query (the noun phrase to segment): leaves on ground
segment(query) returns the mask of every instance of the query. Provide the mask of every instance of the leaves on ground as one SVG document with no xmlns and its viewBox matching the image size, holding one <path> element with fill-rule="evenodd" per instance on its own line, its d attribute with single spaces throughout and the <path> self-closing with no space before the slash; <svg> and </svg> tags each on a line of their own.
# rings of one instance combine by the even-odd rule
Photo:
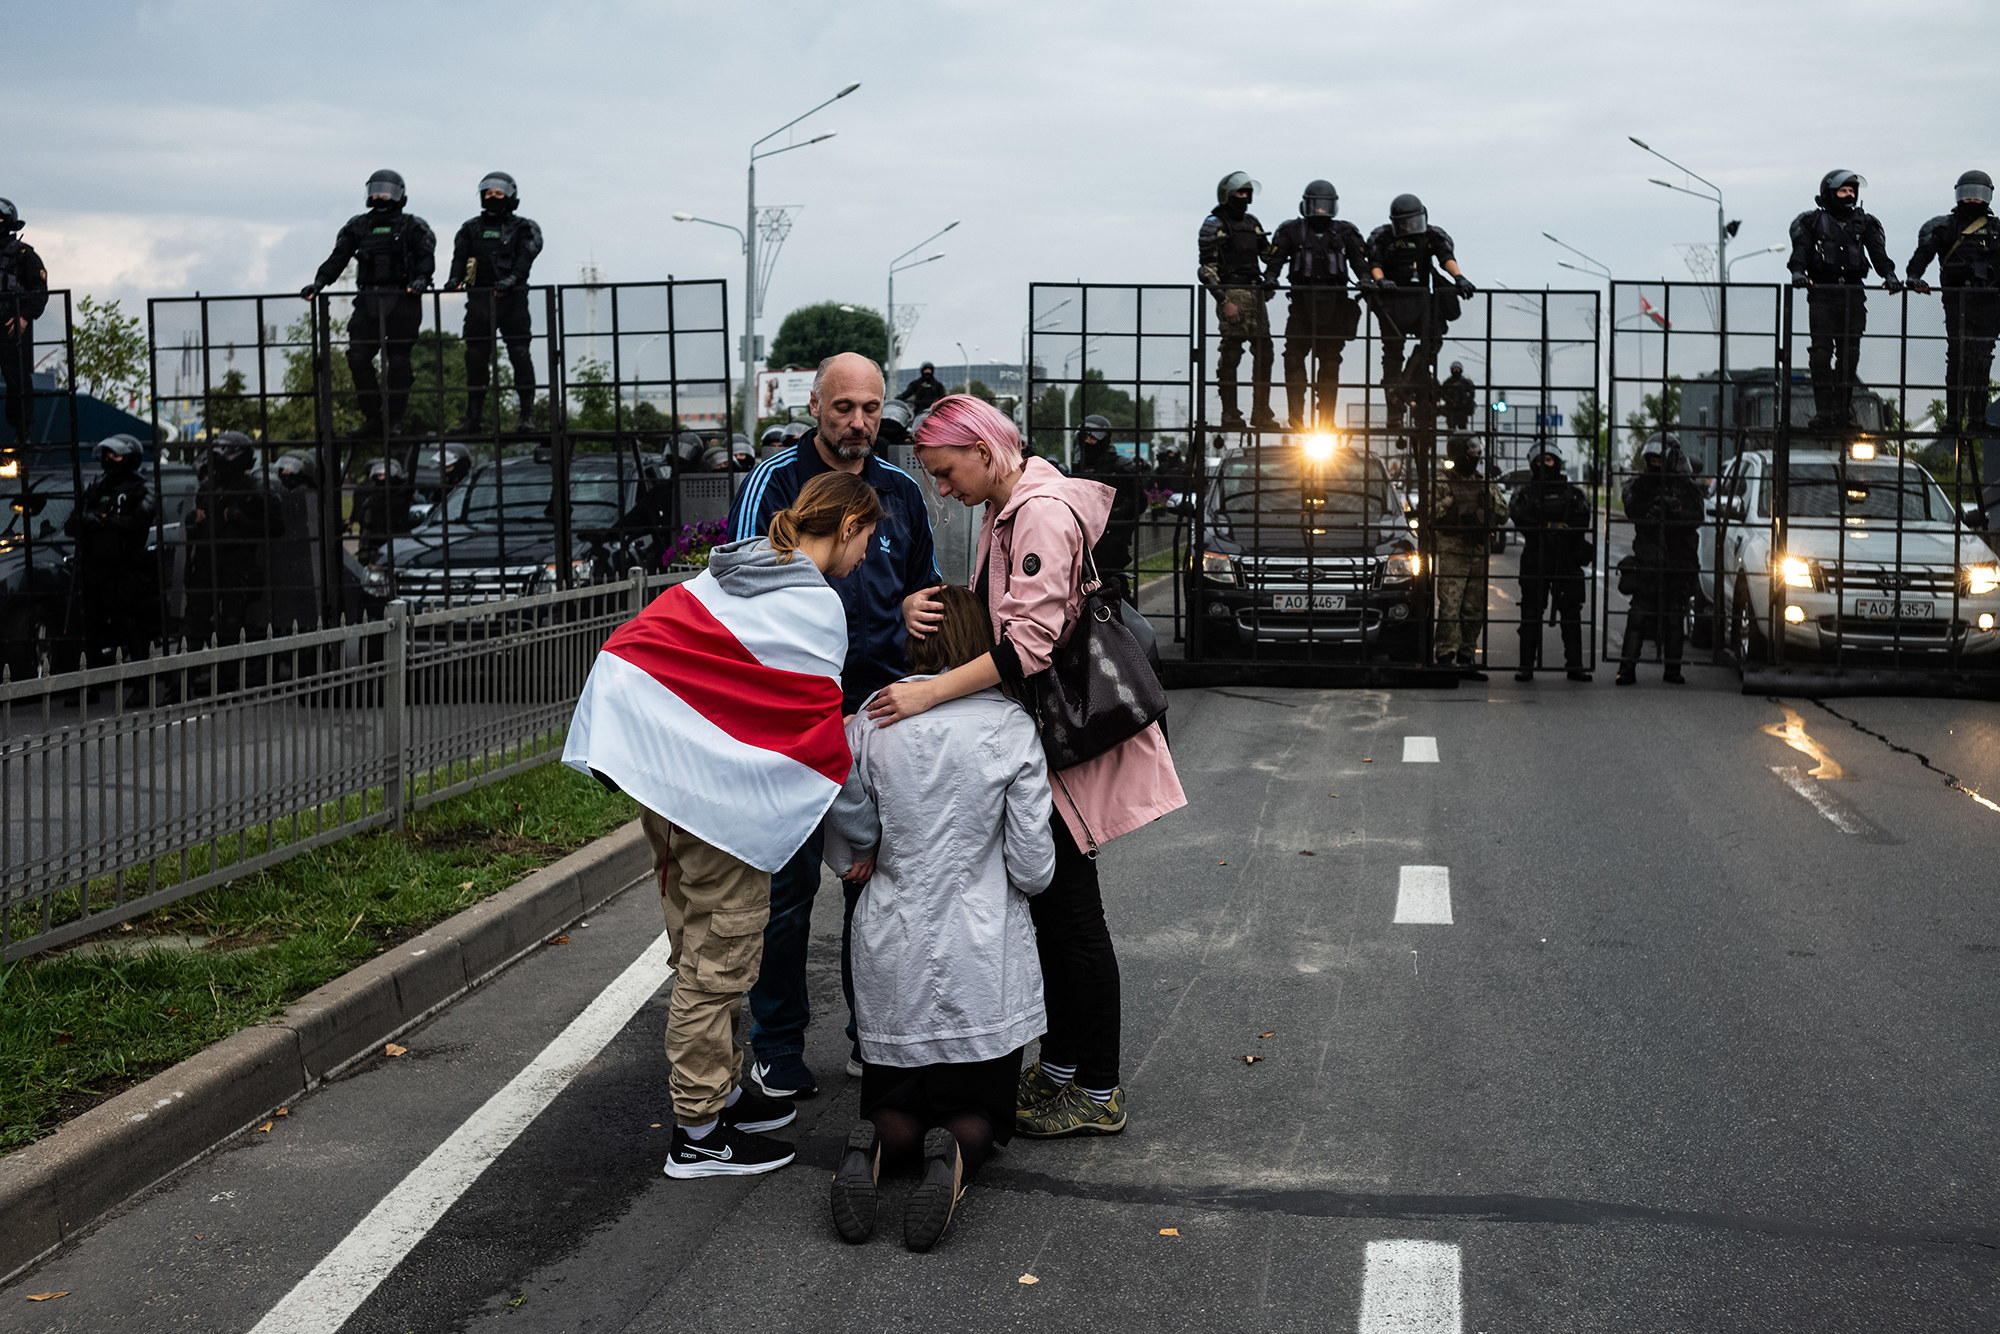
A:
<svg viewBox="0 0 2000 1334">
<path fill-rule="evenodd" d="M 275 1121 L 268 1121 L 259 1128 L 260 1133 L 268 1133 L 274 1128 Z"/>
<path fill-rule="evenodd" d="M 391 1057 L 398 1057 L 407 1054 L 407 1048 L 394 1043 L 386 1043 L 384 1049 L 384 1055 Z"/>
<path fill-rule="evenodd" d="M 565 945 L 571 942 L 570 936 L 566 934 L 559 934 L 549 939 L 546 943 L 550 945 Z"/>
<path fill-rule="evenodd" d="M 1364 757 L 1361 762 L 1366 763 L 1373 763 L 1372 757 Z"/>
<path fill-rule="evenodd" d="M 1039 1278 L 1031 1274 L 1024 1274 L 1018 1279 L 1018 1283 L 1022 1285 L 1034 1285 L 1040 1282 Z"/>
<path fill-rule="evenodd" d="M 1178 1228 L 1163 1228 L 1159 1230 L 1159 1235 L 1163 1236 L 1176 1237 L 1180 1235 Z"/>
<path fill-rule="evenodd" d="M 57 1299 L 71 1295 L 70 1291 L 66 1290 L 27 1295 L 27 1300 L 39 1302 Z"/>
<path fill-rule="evenodd" d="M 1317 855 L 1313 850 L 1299 850 L 1299 855 L 1309 857 Z"/>
<path fill-rule="evenodd" d="M 1268 1039 L 1276 1036 L 1276 1030 L 1259 1034 L 1259 1039 Z"/>
<path fill-rule="evenodd" d="M 1245 1054 L 1242 1058 L 1245 1062 L 1247 1066 L 1266 1059 L 1262 1054 Z"/>
</svg>

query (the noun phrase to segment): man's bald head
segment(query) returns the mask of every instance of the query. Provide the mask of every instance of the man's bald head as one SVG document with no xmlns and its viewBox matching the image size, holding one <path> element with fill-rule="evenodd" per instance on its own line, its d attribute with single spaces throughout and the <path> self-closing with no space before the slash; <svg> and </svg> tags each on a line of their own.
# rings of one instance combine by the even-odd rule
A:
<svg viewBox="0 0 2000 1334">
<path fill-rule="evenodd" d="M 878 432 L 886 386 L 882 369 L 871 359 L 857 353 L 841 353 L 824 359 L 817 368 L 809 408 L 818 425 L 815 439 L 830 461 L 859 466 L 871 452 Z"/>
</svg>

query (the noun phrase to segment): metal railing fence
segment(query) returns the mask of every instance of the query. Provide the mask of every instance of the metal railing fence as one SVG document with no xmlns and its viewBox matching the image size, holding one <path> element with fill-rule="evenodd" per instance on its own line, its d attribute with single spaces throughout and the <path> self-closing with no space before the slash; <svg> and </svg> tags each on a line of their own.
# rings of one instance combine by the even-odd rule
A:
<svg viewBox="0 0 2000 1334">
<path fill-rule="evenodd" d="M 693 576 L 688 572 L 651 576 L 635 571 L 624 581 L 414 615 L 394 603 L 386 619 L 0 685 L 0 956 L 9 961 L 55 947 L 356 832 L 400 823 L 408 812 L 551 759 L 559 750 L 570 713 L 602 642 L 662 588 Z"/>
</svg>

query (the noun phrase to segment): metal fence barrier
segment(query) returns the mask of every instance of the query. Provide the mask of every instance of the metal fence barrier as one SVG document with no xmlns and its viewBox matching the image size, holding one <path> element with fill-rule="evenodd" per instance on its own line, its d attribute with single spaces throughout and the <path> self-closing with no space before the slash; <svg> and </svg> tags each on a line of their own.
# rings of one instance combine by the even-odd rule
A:
<svg viewBox="0 0 2000 1334">
<path fill-rule="evenodd" d="M 662 588 L 692 577 L 690 571 L 647 577 L 635 570 L 625 581 L 414 615 L 397 602 L 383 620 L 0 685 L 0 956 L 8 961 L 57 946 L 361 830 L 400 824 L 407 812 L 546 761 L 558 753 L 573 705 L 602 642 Z"/>
</svg>

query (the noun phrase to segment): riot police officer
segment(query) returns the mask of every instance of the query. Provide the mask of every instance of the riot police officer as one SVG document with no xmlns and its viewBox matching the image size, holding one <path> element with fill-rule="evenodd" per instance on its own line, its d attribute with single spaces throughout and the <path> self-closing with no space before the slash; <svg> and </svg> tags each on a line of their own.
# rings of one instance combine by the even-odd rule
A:
<svg viewBox="0 0 2000 1334">
<path fill-rule="evenodd" d="M 1440 402 L 1448 429 L 1452 431 L 1464 431 L 1469 429 L 1477 401 L 1476 387 L 1464 373 L 1462 363 L 1456 361 L 1450 364 L 1449 375 L 1440 388 Z"/>
<path fill-rule="evenodd" d="M 1111 425 L 1103 415 L 1091 414 L 1085 417 L 1077 430 L 1074 475 L 1104 484 L 1113 489 L 1113 499 L 1106 527 L 1092 550 L 1092 559 L 1102 579 L 1121 581 L 1123 596 L 1136 603 L 1136 582 L 1132 568 L 1134 538 L 1145 509 L 1144 481 L 1138 461 L 1122 455 L 1114 446 Z"/>
<path fill-rule="evenodd" d="M 413 484 L 416 499 L 431 507 L 441 505 L 452 491 L 469 476 L 472 468 L 471 452 L 461 444 L 448 442 L 435 449 L 426 451 L 419 457 Z"/>
<path fill-rule="evenodd" d="M 1426 448 L 1436 417 L 1436 360 L 1447 326 L 1461 313 L 1461 298 L 1470 298 L 1478 290 L 1459 268 L 1452 239 L 1443 229 L 1430 225 L 1426 208 L 1415 194 L 1402 194 L 1391 201 L 1390 222 L 1373 230 L 1368 241 L 1373 277 L 1381 286 L 1376 307 L 1381 328 L 1383 393 L 1392 425 L 1401 425 L 1406 412 L 1413 412 Z M 1406 342 L 1416 338 L 1418 349 L 1405 360 Z M 1437 282 L 1439 266 L 1450 280 L 1449 286 Z"/>
<path fill-rule="evenodd" d="M 1958 437 L 1983 432 L 1996 336 L 2000 336 L 2000 221 L 1992 213 L 1993 181 L 1987 173 L 1975 170 L 1963 173 L 1957 182 L 1954 210 L 1925 222 L 1919 232 L 1918 244 L 1904 271 L 1911 287 L 1922 293 L 1931 289 L 1923 277 L 1932 259 L 1939 260 L 1946 333 L 1946 413 L 1944 431 Z"/>
<path fill-rule="evenodd" d="M 1530 457 L 1530 480 L 1516 490 L 1509 503 L 1509 516 L 1524 540 L 1520 566 L 1521 611 L 1520 655 L 1516 681 L 1530 681 L 1540 662 L 1543 634 L 1541 618 L 1552 602 L 1559 621 L 1568 680 L 1588 682 L 1592 675 L 1583 669 L 1581 615 L 1584 594 L 1584 568 L 1594 557 L 1590 534 L 1593 509 L 1586 494 L 1564 476 L 1563 459 L 1553 447 L 1542 446 Z"/>
<path fill-rule="evenodd" d="M 896 399 L 883 405 L 876 442 L 879 449 L 909 444 L 912 438 L 915 414 L 908 403 Z"/>
<path fill-rule="evenodd" d="M 1354 225 L 1337 217 L 1338 193 L 1330 182 L 1315 179 L 1304 188 L 1298 218 L 1285 220 L 1275 231 L 1266 277 L 1268 286 L 1275 286 L 1281 272 L 1289 266 L 1289 299 L 1283 360 L 1291 429 L 1299 431 L 1334 427 L 1339 371 L 1345 343 L 1354 336 L 1359 323 L 1360 305 L 1346 292 L 1349 272 L 1372 288 L 1365 241 Z M 1306 367 L 1309 356 L 1316 363 L 1313 384 L 1317 413 L 1307 410 Z"/>
<path fill-rule="evenodd" d="M 264 637 L 269 619 L 264 607 L 271 541 L 284 533 L 279 503 L 253 469 L 255 446 L 245 433 L 227 430 L 216 437 L 207 454 L 202 480 L 184 525 L 188 551 L 185 637 L 191 648 L 205 647 L 212 638 L 223 646 Z"/>
<path fill-rule="evenodd" d="M 479 182 L 480 213 L 464 222 L 456 234 L 446 290 L 468 292 L 464 321 L 467 383 L 467 416 L 452 429 L 472 433 L 480 430 L 493 361 L 496 328 L 506 344 L 519 405 L 518 422 L 521 429 L 532 427 L 536 379 L 531 349 L 532 321 L 528 289 L 531 265 L 544 246 L 541 230 L 534 220 L 517 215 L 519 196 L 515 179 L 505 172 L 491 172 Z"/>
<path fill-rule="evenodd" d="M 410 357 L 422 322 L 421 293 L 431 285 L 435 263 L 436 235 L 423 219 L 405 211 L 406 195 L 402 176 L 385 168 L 374 173 L 367 182 L 367 211 L 348 220 L 339 232 L 332 252 L 300 295 L 309 302 L 339 278 L 350 260 L 358 261 L 357 294 L 349 323 L 347 356 L 363 421 L 361 439 L 401 433 L 413 374 Z M 379 347 L 384 353 L 383 379 L 387 381 L 386 414 L 382 381 L 378 379 L 374 360 Z"/>
<path fill-rule="evenodd" d="M 1655 434 L 1642 446 L 1640 471 L 1626 479 L 1621 492 L 1624 511 L 1633 524 L 1633 550 L 1620 564 L 1619 587 L 1630 599 L 1615 685 L 1630 685 L 1636 682 L 1636 663 L 1646 638 L 1660 644 L 1665 662 L 1664 681 L 1669 684 L 1685 684 L 1681 668 L 1688 603 L 1697 590 L 1699 568 L 1698 531 L 1704 517 L 1704 498 L 1676 437 Z"/>
<path fill-rule="evenodd" d="M 35 362 L 33 324 L 44 312 L 49 298 L 46 268 L 38 254 L 19 234 L 24 225 L 13 202 L 0 197 L 0 380 L 5 380 L 5 419 L 12 432 L 14 445 L 18 448 L 28 445 L 33 422 L 32 369 Z"/>
<path fill-rule="evenodd" d="M 758 448 L 758 459 L 768 458 L 784 446 L 785 438 L 785 427 L 773 423 L 760 434 Z"/>
<path fill-rule="evenodd" d="M 1837 169 L 1822 177 L 1815 208 L 1800 214 L 1790 225 L 1791 252 L 1788 264 L 1794 287 L 1807 288 L 1810 338 L 1809 352 L 1815 407 L 1809 429 L 1834 431 L 1851 425 L 1859 354 L 1866 323 L 1866 296 L 1862 287 L 1872 266 L 1892 294 L 1903 289 L 1886 251 L 1883 225 L 1861 208 L 1859 193 L 1866 181 L 1851 170 Z"/>
<path fill-rule="evenodd" d="M 1507 503 L 1498 489 L 1481 475 L 1478 446 L 1470 434 L 1458 433 L 1448 438 L 1445 467 L 1434 472 L 1424 518 L 1433 528 L 1437 613 L 1434 649 L 1437 666 L 1456 669 L 1466 680 L 1486 681 L 1473 662 L 1486 621 L 1487 575 L 1491 534 L 1506 523 Z"/>
<path fill-rule="evenodd" d="M 1253 413 L 1249 430 L 1282 430 L 1269 408 L 1273 349 L 1265 306 L 1272 292 L 1261 265 L 1271 256 L 1271 244 L 1258 219 L 1248 209 L 1261 185 L 1239 170 L 1224 177 L 1217 185 L 1217 205 L 1202 223 L 1198 238 L 1200 283 L 1217 302 L 1220 340 L 1217 374 L 1224 430 L 1244 430 L 1246 425 L 1240 411 L 1238 372 L 1246 342 L 1252 353 Z"/>
<path fill-rule="evenodd" d="M 147 658 L 157 626 L 159 603 L 157 569 L 147 545 L 158 515 L 151 488 L 141 472 L 145 450 L 136 438 L 121 433 L 100 441 L 95 451 L 101 474 L 86 486 L 63 530 L 75 540 L 76 592 L 80 596 L 86 648 L 94 666 L 112 662 L 121 650 L 127 662 Z"/>
<path fill-rule="evenodd" d="M 919 376 L 913 380 L 896 396 L 897 400 L 910 403 L 918 416 L 927 411 L 946 394 L 945 388 L 936 377 L 934 364 L 928 361 L 921 363 Z"/>
<path fill-rule="evenodd" d="M 310 451 L 298 450 L 283 455 L 273 463 L 282 536 L 271 548 L 270 582 L 271 621 L 280 633 L 312 629 L 320 624 L 324 607 L 323 594 L 324 574 L 319 542 L 321 518 L 316 459 Z"/>
<path fill-rule="evenodd" d="M 416 495 L 400 463 L 393 459 L 376 458 L 369 461 L 362 486 L 357 489 L 352 512 L 352 525 L 361 538 L 356 556 L 364 566 L 374 563 L 384 544 L 411 531 L 413 524 L 410 512 Z"/>
</svg>

